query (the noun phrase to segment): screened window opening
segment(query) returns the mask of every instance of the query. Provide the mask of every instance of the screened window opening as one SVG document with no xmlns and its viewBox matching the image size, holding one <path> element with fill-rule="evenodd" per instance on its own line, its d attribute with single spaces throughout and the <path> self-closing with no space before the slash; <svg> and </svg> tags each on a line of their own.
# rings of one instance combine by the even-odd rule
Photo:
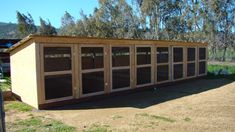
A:
<svg viewBox="0 0 235 132">
<path fill-rule="evenodd" d="M 187 77 L 192 77 L 196 75 L 196 70 L 195 72 L 196 68 L 196 48 L 194 47 L 188 47 L 187 50 L 187 74 L 186 72 Z"/>
<path fill-rule="evenodd" d="M 205 74 L 206 72 L 206 62 L 205 61 L 201 61 L 200 63 L 199 61 L 199 74 Z"/>
<path fill-rule="evenodd" d="M 188 63 L 187 66 L 187 76 L 190 77 L 191 76 L 195 76 L 195 63 Z"/>
<path fill-rule="evenodd" d="M 187 61 L 195 61 L 195 55 L 196 51 L 195 50 L 197 49 L 193 48 L 188 48 L 187 51 Z"/>
<path fill-rule="evenodd" d="M 157 82 L 160 82 L 169 80 L 169 66 L 167 65 L 160 65 L 162 66 L 157 66 Z"/>
<path fill-rule="evenodd" d="M 206 48 L 199 48 L 199 60 L 205 60 L 206 58 Z"/>
<path fill-rule="evenodd" d="M 151 64 L 151 48 L 149 47 L 137 47 L 137 65 L 150 64 Z"/>
<path fill-rule="evenodd" d="M 169 58 L 168 56 L 169 54 L 168 47 L 158 47 L 157 50 L 157 63 L 168 63 L 169 59 L 168 61 Z"/>
<path fill-rule="evenodd" d="M 103 48 L 101 47 L 82 47 L 82 51 L 81 49 L 82 53 L 81 52 L 82 59 L 82 69 L 90 69 L 103 68 Z"/>
<path fill-rule="evenodd" d="M 113 89 L 116 89 L 128 87 L 130 86 L 130 71 L 129 69 L 126 69 L 122 70 L 113 70 L 112 76 L 113 84 Z"/>
<path fill-rule="evenodd" d="M 112 89 L 116 90 L 117 89 L 127 88 L 130 87 L 130 48 L 128 47 L 112 47 L 112 81 Z"/>
<path fill-rule="evenodd" d="M 71 62 L 72 58 L 71 53 L 71 47 L 45 47 L 43 48 L 44 52 L 44 83 L 45 95 L 45 99 L 47 100 L 72 96 L 73 92 L 72 91 L 72 66 Z M 65 71 L 67 73 L 60 73 L 61 71 Z"/>
<path fill-rule="evenodd" d="M 62 71 L 71 70 L 71 48 L 69 47 L 44 47 L 44 70 L 45 72 L 56 71 Z"/>
<path fill-rule="evenodd" d="M 174 67 L 174 79 L 178 79 L 183 78 L 183 64 L 175 64 Z"/>
<path fill-rule="evenodd" d="M 179 47 L 174 47 L 173 50 L 173 55 L 174 53 L 173 59 L 174 57 L 174 62 L 182 62 L 183 60 L 183 48 Z"/>
<path fill-rule="evenodd" d="M 81 47 L 81 57 L 82 75 L 82 93 L 83 95 L 88 94 L 100 92 L 104 91 L 104 48 L 102 47 Z"/>
<path fill-rule="evenodd" d="M 82 89 L 83 94 L 87 94 L 91 93 L 104 91 L 104 73 L 102 70 L 101 72 L 97 72 L 85 73 L 82 74 L 82 85 L 83 91 Z"/>
<path fill-rule="evenodd" d="M 72 76 L 69 74 L 65 74 L 67 75 L 55 75 L 45 76 L 45 99 L 48 100 L 52 99 L 65 97 L 70 96 L 72 96 Z"/>
<path fill-rule="evenodd" d="M 143 67 L 141 68 L 137 68 L 137 85 L 144 84 L 152 83 L 151 82 L 151 67 Z"/>
<path fill-rule="evenodd" d="M 151 48 L 149 47 L 138 47 L 136 48 L 137 64 L 137 72 L 136 70 L 137 74 L 136 74 L 137 76 L 137 85 L 147 84 L 151 83 Z"/>
<path fill-rule="evenodd" d="M 199 75 L 207 74 L 206 73 L 206 48 L 204 47 L 200 47 L 199 50 L 199 73 L 198 71 Z"/>
<path fill-rule="evenodd" d="M 180 79 L 184 77 L 184 72 L 183 57 L 183 53 L 184 55 L 183 51 L 183 47 L 173 47 L 173 79 L 175 80 Z"/>
<path fill-rule="evenodd" d="M 161 82 L 168 81 L 169 79 L 169 48 L 167 47 L 157 47 L 157 52 L 156 50 L 157 54 L 157 82 Z"/>
<path fill-rule="evenodd" d="M 115 67 L 125 66 L 129 66 L 130 62 L 130 58 L 129 47 L 112 47 L 112 66 Z"/>
</svg>

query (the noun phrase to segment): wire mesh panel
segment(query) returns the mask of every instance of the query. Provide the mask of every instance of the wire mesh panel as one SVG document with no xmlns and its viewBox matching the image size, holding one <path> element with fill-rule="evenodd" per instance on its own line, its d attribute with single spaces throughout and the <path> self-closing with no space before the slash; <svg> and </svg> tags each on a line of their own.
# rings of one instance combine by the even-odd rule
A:
<svg viewBox="0 0 235 132">
<path fill-rule="evenodd" d="M 156 53 L 157 55 L 157 62 L 156 60 L 157 64 L 157 82 L 164 82 L 169 80 L 169 47 L 157 47 Z"/>
<path fill-rule="evenodd" d="M 54 99 L 67 97 L 69 96 L 73 96 L 72 85 L 72 54 L 71 47 L 64 47 L 58 46 L 60 47 L 45 47 L 43 48 L 44 56 L 44 82 L 45 96 L 45 100 L 49 100 Z M 67 73 L 62 73 L 65 72 Z"/>
<path fill-rule="evenodd" d="M 130 86 L 130 47 L 126 46 L 127 47 L 123 46 L 124 47 L 113 47 L 111 48 L 112 54 L 111 52 L 112 62 L 112 75 L 111 73 L 112 81 L 112 89 L 114 90 L 118 89 L 129 88 Z"/>
<path fill-rule="evenodd" d="M 190 77 L 191 76 L 195 76 L 195 63 L 188 63 L 187 66 L 187 76 Z"/>
<path fill-rule="evenodd" d="M 45 72 L 56 71 L 60 71 L 71 70 L 71 48 L 69 47 L 44 47 L 44 70 Z"/>
<path fill-rule="evenodd" d="M 81 52 L 82 50 L 82 69 L 90 69 L 103 68 L 103 48 L 101 47 L 82 47 Z"/>
<path fill-rule="evenodd" d="M 104 48 L 102 47 L 97 47 L 93 46 L 95 47 L 81 47 L 81 54 L 82 76 L 82 93 L 83 95 L 95 93 L 104 91 Z"/>
<path fill-rule="evenodd" d="M 137 85 L 144 84 L 152 83 L 151 82 L 151 67 L 140 67 L 142 68 L 137 68 Z"/>
<path fill-rule="evenodd" d="M 136 51 L 137 57 L 137 65 L 150 64 L 151 64 L 151 48 L 149 47 L 137 47 L 137 53 Z"/>
<path fill-rule="evenodd" d="M 198 65 L 199 69 L 198 73 L 199 75 L 203 75 L 206 74 L 206 48 L 204 47 L 199 47 L 199 64 Z"/>
<path fill-rule="evenodd" d="M 157 50 L 157 63 L 168 63 L 169 59 L 168 55 L 169 57 L 169 54 L 168 47 L 158 47 Z"/>
<path fill-rule="evenodd" d="M 136 47 L 136 56 L 137 64 L 136 68 L 137 66 L 136 75 L 137 80 L 136 84 L 138 85 L 141 85 L 148 84 L 152 82 L 151 79 L 151 47 Z"/>
<path fill-rule="evenodd" d="M 46 100 L 57 98 L 67 97 L 68 96 L 72 96 L 72 76 L 69 74 L 65 75 L 53 75 L 49 76 L 51 75 L 45 77 L 45 96 Z"/>
<path fill-rule="evenodd" d="M 128 87 L 130 86 L 130 70 L 128 69 L 124 69 L 122 70 L 113 70 L 112 75 L 113 89 L 116 89 Z"/>
<path fill-rule="evenodd" d="M 194 48 L 187 48 L 187 61 L 195 61 L 195 56 L 196 58 L 195 52 L 196 54 L 196 49 Z"/>
<path fill-rule="evenodd" d="M 174 64 L 174 68 L 173 66 L 174 70 L 174 76 L 173 76 L 175 80 L 178 79 L 183 78 L 183 64 Z"/>
<path fill-rule="evenodd" d="M 83 94 L 95 93 L 96 92 L 104 91 L 104 72 L 102 71 L 98 72 L 84 73 L 82 75 L 82 90 Z"/>
</svg>

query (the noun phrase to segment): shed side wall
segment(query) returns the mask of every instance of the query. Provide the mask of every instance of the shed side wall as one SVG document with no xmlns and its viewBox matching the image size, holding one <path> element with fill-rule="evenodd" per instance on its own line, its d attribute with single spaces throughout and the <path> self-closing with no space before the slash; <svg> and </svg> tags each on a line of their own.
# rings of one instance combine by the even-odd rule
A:
<svg viewBox="0 0 235 132">
<path fill-rule="evenodd" d="M 19 96 L 20 96 L 21 100 L 26 103 L 36 108 L 38 108 L 38 103 L 37 84 L 37 78 L 36 61 L 37 63 L 36 54 L 36 44 L 34 43 L 32 43 L 25 47 L 21 47 L 21 49 L 17 52 L 13 54 L 12 53 L 10 57 L 11 65 L 11 74 L 12 88 L 12 92 Z"/>
</svg>

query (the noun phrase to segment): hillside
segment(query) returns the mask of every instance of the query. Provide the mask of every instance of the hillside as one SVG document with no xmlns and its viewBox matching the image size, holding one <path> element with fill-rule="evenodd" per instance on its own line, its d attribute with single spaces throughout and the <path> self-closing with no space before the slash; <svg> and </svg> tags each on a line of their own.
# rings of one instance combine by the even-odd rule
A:
<svg viewBox="0 0 235 132">
<path fill-rule="evenodd" d="M 14 39 L 18 38 L 17 35 L 17 31 L 18 33 L 17 28 L 17 24 L 12 23 L 8 23 L 0 22 L 0 39 Z"/>
</svg>

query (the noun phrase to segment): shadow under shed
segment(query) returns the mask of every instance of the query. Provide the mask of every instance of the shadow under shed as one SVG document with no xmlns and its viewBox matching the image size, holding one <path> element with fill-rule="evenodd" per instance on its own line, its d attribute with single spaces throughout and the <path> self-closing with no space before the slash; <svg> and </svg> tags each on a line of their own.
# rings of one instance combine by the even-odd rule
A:
<svg viewBox="0 0 235 132">
<path fill-rule="evenodd" d="M 227 84 L 231 83 L 233 81 L 226 79 L 198 79 L 196 80 L 191 80 L 179 83 L 176 83 L 172 85 L 168 86 L 160 86 L 146 90 L 142 91 L 138 91 L 133 93 L 127 93 L 120 95 L 110 96 L 100 99 L 96 99 L 91 101 L 85 102 L 81 102 L 76 104 L 63 106 L 61 107 L 56 107 L 49 110 L 62 110 L 89 109 L 110 108 L 130 107 L 142 109 L 148 107 L 168 101 L 187 96 L 200 93 L 209 90 L 215 89 Z"/>
</svg>

